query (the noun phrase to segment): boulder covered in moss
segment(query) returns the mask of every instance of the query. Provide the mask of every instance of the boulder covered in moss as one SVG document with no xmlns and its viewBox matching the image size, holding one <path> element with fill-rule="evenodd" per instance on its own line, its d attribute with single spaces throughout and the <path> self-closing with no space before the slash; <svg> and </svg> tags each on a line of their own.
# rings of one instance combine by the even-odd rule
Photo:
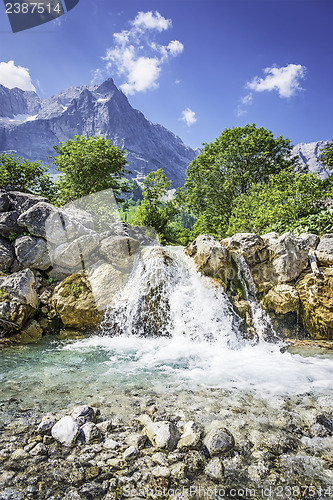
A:
<svg viewBox="0 0 333 500">
<path fill-rule="evenodd" d="M 299 280 L 296 286 L 301 301 L 303 321 L 312 338 L 321 339 L 333 340 L 333 268 L 321 268 L 322 276 L 317 276 L 312 273 L 307 274 Z"/>
<path fill-rule="evenodd" d="M 96 305 L 95 299 L 88 280 L 82 273 L 75 273 L 64 279 L 55 289 L 52 299 L 53 304 L 63 323 L 66 327 L 83 330 L 89 327 L 96 326 L 100 321 L 102 316 Z"/>
</svg>

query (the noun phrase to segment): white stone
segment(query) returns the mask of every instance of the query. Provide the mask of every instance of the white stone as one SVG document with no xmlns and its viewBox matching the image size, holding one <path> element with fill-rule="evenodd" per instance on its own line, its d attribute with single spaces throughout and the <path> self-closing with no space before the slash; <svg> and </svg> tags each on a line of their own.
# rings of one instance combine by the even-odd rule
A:
<svg viewBox="0 0 333 500">
<path fill-rule="evenodd" d="M 72 446 L 75 442 L 80 432 L 80 427 L 71 416 L 65 416 L 58 421 L 52 428 L 51 433 L 54 439 L 55 439 L 65 446 Z"/>
</svg>

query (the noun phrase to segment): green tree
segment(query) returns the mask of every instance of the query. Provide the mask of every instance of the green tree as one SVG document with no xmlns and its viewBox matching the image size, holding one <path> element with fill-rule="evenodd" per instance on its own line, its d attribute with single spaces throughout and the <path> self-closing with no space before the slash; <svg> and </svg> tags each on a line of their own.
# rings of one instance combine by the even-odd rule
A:
<svg viewBox="0 0 333 500">
<path fill-rule="evenodd" d="M 305 174 L 295 173 L 289 169 L 270 176 L 268 182 L 262 183 L 256 183 L 252 185 L 248 194 L 242 194 L 235 199 L 226 234 L 229 236 L 237 232 L 255 232 L 261 234 L 272 231 L 284 232 L 294 230 L 304 222 L 304 218 L 320 213 L 321 209 L 315 202 L 324 195 L 324 183 L 317 175 L 310 173 Z"/>
<path fill-rule="evenodd" d="M 166 242 L 167 237 L 166 232 L 167 225 L 169 224 L 171 219 L 176 213 L 177 209 L 174 201 L 167 200 L 167 192 L 171 185 L 171 181 L 169 181 L 161 168 L 153 172 L 150 172 L 142 182 L 143 190 L 143 200 L 137 211 L 133 220 L 133 224 L 141 226 L 145 226 L 154 228 L 158 234 L 162 242 Z"/>
<path fill-rule="evenodd" d="M 56 183 L 59 189 L 59 194 L 61 203 L 66 203 L 93 193 L 112 188 L 116 200 L 121 202 L 121 194 L 130 191 L 129 182 L 124 178 L 125 174 L 130 173 L 124 168 L 127 163 L 124 151 L 112 145 L 109 139 L 97 136 L 91 137 L 76 136 L 72 139 L 53 147 L 58 155 L 53 157 L 53 161 L 57 171 L 63 174 L 57 179 Z"/>
<path fill-rule="evenodd" d="M 48 197 L 52 202 L 55 196 L 55 187 L 50 175 L 46 173 L 49 168 L 41 166 L 41 161 L 36 161 L 32 162 L 20 157 L 16 157 L 12 154 L 0 153 L 0 187 L 3 187 L 7 185 L 12 185 L 24 191 L 28 191 Z"/>
<path fill-rule="evenodd" d="M 257 128 L 255 124 L 242 127 L 235 127 L 224 131 L 213 143 L 205 144 L 201 154 L 188 166 L 185 186 L 187 197 L 187 208 L 198 218 L 193 228 L 194 234 L 201 232 L 208 232 L 217 236 L 223 235 L 227 229 L 234 200 L 239 196 L 249 194 L 252 184 L 264 183 L 268 181 L 271 175 L 288 168 L 299 166 L 299 160 L 291 155 L 292 146 L 289 140 L 282 137 L 274 138 L 273 133 L 263 127 Z"/>
<path fill-rule="evenodd" d="M 321 150 L 321 151 L 320 155 L 318 159 L 322 163 L 332 171 L 333 171 L 333 141 L 329 141 Z"/>
</svg>

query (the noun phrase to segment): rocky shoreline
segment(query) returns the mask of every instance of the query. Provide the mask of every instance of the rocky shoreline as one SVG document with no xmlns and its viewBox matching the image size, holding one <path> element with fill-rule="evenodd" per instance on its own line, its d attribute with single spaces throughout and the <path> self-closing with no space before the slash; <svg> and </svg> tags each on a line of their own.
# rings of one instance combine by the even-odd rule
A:
<svg viewBox="0 0 333 500">
<path fill-rule="evenodd" d="M 131 406 L 124 408 L 123 419 L 114 413 L 115 407 L 112 403 L 94 406 L 82 405 L 52 415 L 29 411 L 1 428 L 0 477 L 1 500 L 23 500 L 27 498 L 55 500 L 94 499 L 156 499 L 181 500 L 206 498 L 271 499 L 285 498 L 328 499 L 332 497 L 333 463 L 333 399 L 328 396 L 313 397 L 309 395 L 264 400 L 244 393 L 241 398 L 225 391 L 211 390 L 200 396 L 190 393 L 165 397 L 153 392 L 149 394 L 135 390 L 128 395 Z M 185 407 L 179 408 L 181 397 L 188 399 Z"/>
</svg>

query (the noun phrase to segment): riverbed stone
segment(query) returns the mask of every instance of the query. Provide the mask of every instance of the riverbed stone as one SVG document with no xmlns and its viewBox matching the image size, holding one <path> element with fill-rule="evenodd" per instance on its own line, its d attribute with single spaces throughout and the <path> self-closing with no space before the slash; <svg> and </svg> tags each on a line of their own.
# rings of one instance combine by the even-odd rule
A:
<svg viewBox="0 0 333 500">
<path fill-rule="evenodd" d="M 81 433 L 85 442 L 88 444 L 99 442 L 101 441 L 102 437 L 101 433 L 99 429 L 96 424 L 90 421 L 81 426 Z"/>
<path fill-rule="evenodd" d="M 134 446 L 130 446 L 124 451 L 123 455 L 123 459 L 126 461 L 130 461 L 138 457 L 139 453 L 139 450 Z"/>
<path fill-rule="evenodd" d="M 56 424 L 57 420 L 55 416 L 46 415 L 48 416 L 43 417 L 37 428 L 37 433 L 43 435 L 43 436 L 48 435 L 50 436 L 51 434 L 52 427 Z"/>
<path fill-rule="evenodd" d="M 35 237 L 22 235 L 17 238 L 14 245 L 16 257 L 20 264 L 25 268 L 31 268 L 41 270 L 47 270 L 51 265 L 51 263 L 46 240 L 42 238 Z"/>
<path fill-rule="evenodd" d="M 318 277 L 313 273 L 306 274 L 303 278 L 299 280 L 296 286 L 301 301 L 303 321 L 312 338 L 319 339 L 324 339 L 333 340 L 333 268 L 321 268 L 322 277 Z"/>
<path fill-rule="evenodd" d="M 88 280 L 81 273 L 74 273 L 61 282 L 55 289 L 52 298 L 52 302 L 64 325 L 68 327 L 83 330 L 91 326 L 96 326 L 100 321 L 102 316 L 98 309 Z"/>
<path fill-rule="evenodd" d="M 179 441 L 178 440 L 177 448 L 183 450 L 195 449 L 199 449 L 202 445 L 201 440 L 202 430 L 194 421 L 190 421 L 185 424 L 184 429 Z"/>
<path fill-rule="evenodd" d="M 51 431 L 52 437 L 58 441 L 63 445 L 69 447 L 75 444 L 77 438 L 80 433 L 80 427 L 74 419 L 70 416 L 64 416 L 53 426 Z"/>
<path fill-rule="evenodd" d="M 208 450 L 211 457 L 224 455 L 233 449 L 235 445 L 235 441 L 233 436 L 230 431 L 223 427 L 216 427 L 209 432 L 204 439 L 204 443 Z"/>
<path fill-rule="evenodd" d="M 223 464 L 220 458 L 218 457 L 214 457 L 209 461 L 204 470 L 205 474 L 215 481 L 219 481 L 223 480 L 224 474 L 224 469 Z"/>
<path fill-rule="evenodd" d="M 268 291 L 263 300 L 265 308 L 278 314 L 286 314 L 290 312 L 294 312 L 298 310 L 299 306 L 299 296 L 297 290 L 294 286 L 287 284 L 278 284 Z"/>
<path fill-rule="evenodd" d="M 170 451 L 174 450 L 176 447 L 179 439 L 179 435 L 176 427 L 172 422 L 164 421 L 160 421 L 154 422 L 146 415 L 142 415 L 139 419 L 144 426 L 143 432 L 148 438 L 154 447 L 161 449 L 166 449 Z"/>
<path fill-rule="evenodd" d="M 39 323 L 35 319 L 30 319 L 19 332 L 11 337 L 11 340 L 20 344 L 29 344 L 37 342 L 41 339 L 43 334 L 43 330 Z"/>
<path fill-rule="evenodd" d="M 319 264 L 326 267 L 333 266 L 333 233 L 328 233 L 321 236 L 320 241 L 317 247 L 316 252 L 316 256 L 318 260 Z"/>
<path fill-rule="evenodd" d="M 79 405 L 72 410 L 71 415 L 78 424 L 78 425 L 82 426 L 88 422 L 92 422 L 95 423 L 97 418 L 96 412 L 95 409 L 87 405 Z"/>
</svg>

